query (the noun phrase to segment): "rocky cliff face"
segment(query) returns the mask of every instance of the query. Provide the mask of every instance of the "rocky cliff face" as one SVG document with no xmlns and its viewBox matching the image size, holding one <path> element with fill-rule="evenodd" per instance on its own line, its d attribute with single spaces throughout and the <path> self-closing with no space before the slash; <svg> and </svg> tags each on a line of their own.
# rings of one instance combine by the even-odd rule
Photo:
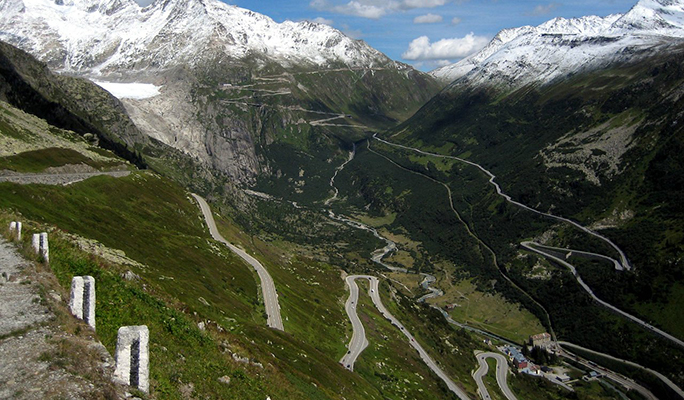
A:
<svg viewBox="0 0 684 400">
<path fill-rule="evenodd" d="M 61 73 L 83 76 L 98 81 L 107 89 L 112 82 L 128 85 L 118 95 L 138 127 L 149 136 L 176 148 L 233 179 L 252 184 L 258 174 L 278 168 L 265 164 L 267 157 L 258 156 L 275 139 L 277 130 L 300 130 L 313 119 L 302 110 L 352 116 L 363 120 L 356 130 L 376 129 L 408 116 L 437 91 L 437 85 L 431 78 L 404 65 L 396 63 L 363 42 L 351 39 L 331 27 L 309 22 L 275 22 L 268 17 L 214 0 L 160 0 L 143 9 L 131 0 L 87 0 L 33 1 L 11 0 L 0 5 L 0 38 L 28 51 Z M 383 104 L 395 87 L 408 88 L 408 101 Z M 347 99 L 336 95 L 331 79 L 354 89 Z M 156 92 L 141 94 L 140 84 L 154 85 Z M 325 130 L 336 131 L 330 124 Z"/>
</svg>

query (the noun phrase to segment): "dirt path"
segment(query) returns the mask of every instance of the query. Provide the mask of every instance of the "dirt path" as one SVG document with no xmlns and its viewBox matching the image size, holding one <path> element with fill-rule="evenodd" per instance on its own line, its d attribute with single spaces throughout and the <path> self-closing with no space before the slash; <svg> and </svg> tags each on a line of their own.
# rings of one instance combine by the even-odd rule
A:
<svg viewBox="0 0 684 400">
<path fill-rule="evenodd" d="M 109 382 L 113 361 L 103 346 L 89 337 L 93 335 L 76 336 L 60 330 L 50 306 L 59 303 L 65 309 L 63 298 L 54 291 L 49 292 L 50 299 L 42 298 L 39 288 L 43 285 L 34 266 L 21 257 L 13 246 L 0 237 L 0 399 L 34 400 L 58 398 L 63 399 L 81 399 L 102 398 L 108 395 L 118 399 L 122 397 Z M 93 378 L 95 382 L 88 380 L 86 376 Z"/>
<path fill-rule="evenodd" d="M 84 180 L 94 176 L 105 175 L 116 177 L 121 177 L 129 175 L 131 171 L 111 171 L 109 172 L 68 173 L 58 173 L 54 174 L 36 173 L 17 173 L 4 175 L 0 175 L 0 182 L 10 182 L 22 184 L 36 184 L 59 185 L 66 185 Z"/>
</svg>

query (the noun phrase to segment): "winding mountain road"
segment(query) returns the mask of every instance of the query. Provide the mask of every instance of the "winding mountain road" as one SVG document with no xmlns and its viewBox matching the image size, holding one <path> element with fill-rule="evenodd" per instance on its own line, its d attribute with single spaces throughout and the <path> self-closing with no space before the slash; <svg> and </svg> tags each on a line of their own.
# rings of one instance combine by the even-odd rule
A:
<svg viewBox="0 0 684 400">
<path fill-rule="evenodd" d="M 509 400 L 518 400 L 511 391 L 507 383 L 508 365 L 506 357 L 499 353 L 487 352 L 481 352 L 475 355 L 479 364 L 479 368 L 472 374 L 477 384 L 479 394 L 483 400 L 491 400 L 491 398 L 485 385 L 484 386 L 483 377 L 488 373 L 489 366 L 486 360 L 487 358 L 491 358 L 495 359 L 497 364 L 496 371 L 496 377 L 497 383 L 505 397 Z"/>
<path fill-rule="evenodd" d="M 203 214 L 211 235 L 216 240 L 223 243 L 232 251 L 239 256 L 254 268 L 257 272 L 260 279 L 267 318 L 267 325 L 272 328 L 284 331 L 277 294 L 274 282 L 272 278 L 266 269 L 260 262 L 240 248 L 232 244 L 222 237 L 217 228 L 210 208 L 206 201 L 199 195 L 192 193 L 192 195 L 197 201 Z"/>
<path fill-rule="evenodd" d="M 597 302 L 603 306 L 625 317 L 647 329 L 684 348 L 684 341 L 677 338 L 620 309 L 602 300 L 596 296 L 592 290 L 582 279 L 579 275 L 575 267 L 570 263 L 549 251 L 557 251 L 560 249 L 541 245 L 534 242 L 526 241 L 521 243 L 521 246 L 526 249 L 539 254 L 556 262 L 568 268 L 575 277 L 577 281 L 584 290 Z M 565 250 L 567 253 L 572 251 Z"/>
<path fill-rule="evenodd" d="M 509 195 L 505 194 L 495 180 L 495 176 L 479 164 L 457 157 L 437 154 L 406 146 L 397 144 L 381 139 L 374 135 L 373 139 L 390 146 L 416 152 L 425 155 L 456 160 L 477 168 L 489 177 L 489 183 L 495 187 L 497 193 L 510 203 L 537 214 L 568 223 L 604 241 L 616 250 L 620 256 L 621 262 L 605 255 L 570 249 L 564 249 L 546 246 L 533 242 L 524 242 L 520 245 L 543 256 L 554 260 L 569 268 L 575 276 L 580 285 L 600 304 L 612 310 L 651 331 L 659 335 L 681 347 L 684 347 L 684 341 L 677 338 L 639 319 L 596 297 L 591 289 L 582 281 L 574 267 L 570 264 L 551 253 L 541 249 L 546 248 L 551 251 L 576 253 L 583 256 L 605 260 L 613 263 L 616 270 L 631 269 L 631 265 L 623 251 L 609 239 L 569 219 L 551 214 L 542 212 L 514 200 Z"/>
<path fill-rule="evenodd" d="M 125 171 L 105 171 L 87 172 L 65 173 L 13 173 L 0 175 L 0 182 L 10 182 L 20 184 L 36 184 L 59 185 L 67 185 L 85 180 L 91 177 L 105 175 L 116 178 L 128 176 L 131 172 L 127 170 Z"/>
<path fill-rule="evenodd" d="M 407 338 L 409 343 L 419 354 L 421 358 L 425 363 L 438 377 L 444 381 L 448 388 L 462 400 L 469 400 L 468 395 L 458 386 L 453 382 L 406 329 L 384 306 L 379 295 L 379 281 L 377 277 L 366 275 L 351 275 L 345 278 L 350 288 L 350 297 L 346 304 L 346 310 L 351 319 L 354 332 L 352 336 L 352 340 L 348 346 L 349 351 L 341 361 L 347 369 L 353 369 L 353 364 L 358 356 L 368 343 L 365 337 L 365 332 L 356 312 L 356 305 L 358 301 L 358 288 L 354 281 L 357 279 L 365 279 L 369 280 L 370 284 L 369 294 L 374 304 L 380 313 L 401 331 Z M 356 288 L 355 292 L 352 287 Z"/>
<path fill-rule="evenodd" d="M 603 353 L 593 350 L 571 343 L 563 341 L 558 341 L 559 345 L 565 346 L 562 351 L 569 354 L 571 358 L 590 365 L 587 366 L 600 370 L 600 372 L 610 377 L 610 378 L 626 387 L 639 391 L 646 399 L 655 399 L 655 396 L 647 389 L 637 384 L 633 381 L 605 368 L 595 366 L 567 350 L 568 347 L 577 349 L 603 357 L 644 370 L 656 376 L 665 384 L 678 394 L 684 400 L 684 391 L 668 378 L 659 372 L 630 361 L 622 359 Z"/>
<path fill-rule="evenodd" d="M 427 152 L 422 150 L 389 142 L 374 135 L 374 139 L 391 146 L 396 147 L 434 157 L 452 159 L 468 164 L 477 168 L 489 177 L 489 183 L 495 187 L 497 193 L 510 203 L 537 214 L 568 223 L 604 241 L 617 251 L 620 257 L 620 261 L 604 255 L 572 249 L 566 249 L 542 245 L 534 242 L 522 242 L 521 246 L 529 250 L 551 259 L 569 268 L 576 278 L 579 284 L 600 304 L 612 310 L 647 329 L 684 348 L 683 341 L 633 316 L 598 298 L 588 286 L 583 282 L 573 265 L 557 256 L 564 253 L 567 259 L 572 254 L 590 258 L 611 262 L 616 270 L 630 270 L 632 266 L 623 251 L 609 239 L 569 219 L 539 211 L 514 200 L 502 191 L 500 187 L 495 181 L 495 176 L 479 164 L 457 157 Z M 682 390 L 661 374 L 653 371 L 667 385 L 681 395 Z M 647 390 L 631 381 L 631 387 L 637 388 L 646 395 Z M 448 314 L 440 309 L 449 321 Z"/>
<path fill-rule="evenodd" d="M 602 240 L 611 246 L 619 254 L 621 261 L 618 262 L 624 269 L 631 270 L 631 265 L 625 253 L 613 242 L 608 238 L 593 231 L 570 219 L 540 211 L 514 200 L 504 192 L 495 180 L 496 176 L 485 168 L 478 164 L 459 157 L 451 156 L 428 152 L 418 149 L 394 143 L 381 139 L 374 135 L 373 139 L 390 146 L 419 153 L 425 155 L 439 158 L 452 159 L 475 167 L 489 177 L 489 183 L 494 186 L 496 192 L 508 202 L 531 212 L 550 218 L 562 221 L 572 225 L 585 232 Z"/>
<path fill-rule="evenodd" d="M 345 305 L 345 309 L 352 324 L 353 334 L 348 346 L 348 352 L 342 358 L 340 362 L 343 366 L 351 371 L 353 371 L 355 361 L 363 350 L 367 347 L 369 343 L 365 335 L 365 330 L 357 313 L 356 308 L 358 304 L 359 293 L 359 289 L 355 279 L 372 279 L 373 277 L 365 275 L 352 275 L 346 277 L 345 281 L 350 291 L 349 297 Z"/>
</svg>

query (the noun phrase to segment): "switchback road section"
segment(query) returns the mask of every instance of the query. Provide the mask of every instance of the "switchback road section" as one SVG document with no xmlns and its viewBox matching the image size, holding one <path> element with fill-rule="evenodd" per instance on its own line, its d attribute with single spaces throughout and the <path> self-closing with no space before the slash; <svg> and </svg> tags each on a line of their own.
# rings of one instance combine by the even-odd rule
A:
<svg viewBox="0 0 684 400">
<path fill-rule="evenodd" d="M 483 377 L 487 374 L 489 367 L 486 360 L 487 358 L 491 358 L 495 359 L 497 364 L 496 369 L 496 377 L 497 383 L 505 397 L 509 400 L 518 400 L 511 391 L 507 383 L 508 365 L 506 357 L 501 354 L 490 352 L 480 352 L 475 355 L 479 364 L 479 368 L 472 374 L 477 384 L 479 394 L 483 400 L 492 400 L 483 381 Z"/>
<path fill-rule="evenodd" d="M 211 235 L 216 240 L 223 243 L 232 251 L 239 256 L 254 268 L 259 275 L 267 317 L 267 325 L 272 328 L 284 331 L 277 294 L 274 282 L 272 278 L 266 269 L 260 262 L 240 248 L 232 244 L 220 235 L 217 228 L 212 214 L 208 204 L 201 196 L 193 193 L 192 195 L 197 201 L 203 214 Z"/>
<path fill-rule="evenodd" d="M 352 325 L 354 332 L 352 336 L 352 340 L 349 345 L 349 351 L 341 361 L 347 369 L 353 369 L 353 364 L 360 353 L 368 344 L 363 327 L 356 312 L 356 305 L 358 302 L 358 288 L 353 280 L 360 279 L 368 279 L 370 282 L 370 290 L 369 294 L 374 304 L 380 313 L 403 333 L 407 338 L 409 343 L 419 354 L 421 358 L 425 363 L 438 377 L 444 381 L 448 388 L 462 400 L 469 400 L 468 395 L 444 372 L 400 322 L 384 307 L 379 294 L 379 281 L 376 277 L 367 275 L 352 275 L 345 278 L 350 288 L 350 297 L 346 304 L 346 310 L 352 321 Z"/>
</svg>

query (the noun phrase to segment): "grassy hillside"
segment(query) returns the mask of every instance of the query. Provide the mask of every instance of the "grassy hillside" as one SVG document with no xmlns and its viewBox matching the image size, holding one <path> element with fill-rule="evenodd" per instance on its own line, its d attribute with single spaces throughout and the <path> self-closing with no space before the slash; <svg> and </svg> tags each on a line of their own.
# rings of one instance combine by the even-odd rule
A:
<svg viewBox="0 0 684 400">
<path fill-rule="evenodd" d="M 54 74 L 44 64 L 39 62 L 27 53 L 0 41 L 0 99 L 42 119 L 56 127 L 69 130 L 83 135 L 88 133 L 95 134 L 104 148 L 114 151 L 122 157 L 141 166 L 145 165 L 137 152 L 150 141 L 140 132 L 127 115 L 122 104 L 108 93 L 87 80 Z"/>
<path fill-rule="evenodd" d="M 72 275 L 88 273 L 96 277 L 98 288 L 98 334 L 112 352 L 117 328 L 125 324 L 148 324 L 152 333 L 153 393 L 159 398 L 179 398 L 183 384 L 193 383 L 198 393 L 226 398 L 254 398 L 266 393 L 287 398 L 309 398 L 313 394 L 326 398 L 341 395 L 353 398 L 367 391 L 372 397 L 373 390 L 357 377 L 344 371 L 327 353 L 316 349 L 295 334 L 282 334 L 266 328 L 253 271 L 229 251 L 209 240 L 197 207 L 178 186 L 157 176 L 145 173 L 137 173 L 129 177 L 117 179 L 107 177 L 95 178 L 63 188 L 38 185 L 22 186 L 5 183 L 0 185 L 2 209 L 21 214 L 23 218 L 58 227 L 51 235 L 51 266 L 62 283 L 68 286 Z M 115 266 L 75 249 L 62 235 L 68 232 L 98 240 L 108 247 L 125 251 L 127 256 L 140 262 L 141 266 Z M 232 360 L 231 352 L 263 364 L 265 369 L 241 365 Z M 141 277 L 141 281 L 127 282 L 118 275 L 127 267 Z M 234 378 L 229 390 L 216 380 L 225 374 Z M 207 332 L 201 332 L 196 325 L 200 321 L 211 321 Z M 29 234 L 35 225 L 27 224 Z M 213 364 L 205 364 L 208 359 L 215 360 Z"/>
</svg>

